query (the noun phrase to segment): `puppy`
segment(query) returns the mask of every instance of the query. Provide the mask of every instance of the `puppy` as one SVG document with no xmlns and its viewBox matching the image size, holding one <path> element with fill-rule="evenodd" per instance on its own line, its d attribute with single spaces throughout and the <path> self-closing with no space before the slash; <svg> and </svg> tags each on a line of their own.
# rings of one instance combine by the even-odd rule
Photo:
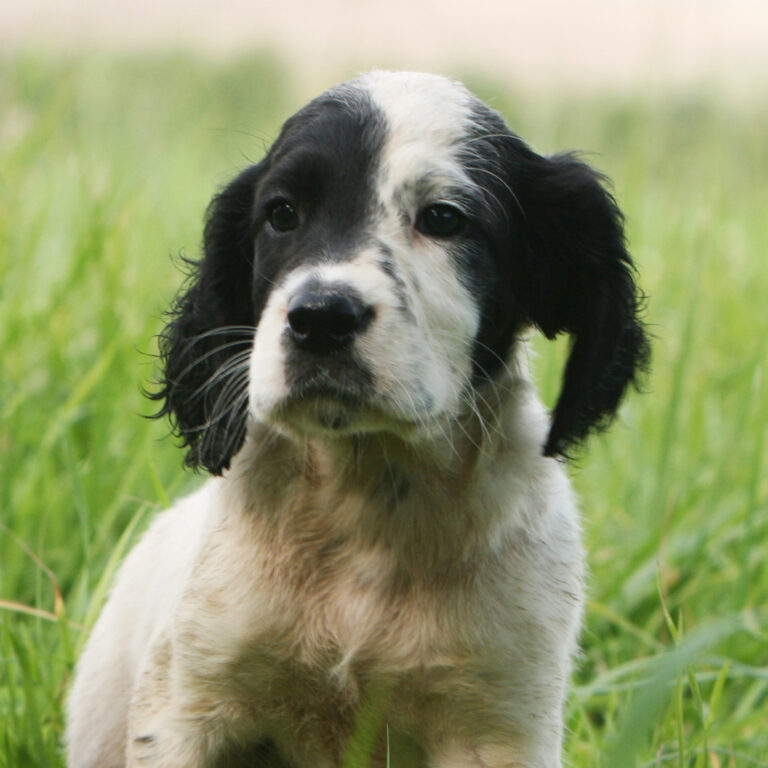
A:
<svg viewBox="0 0 768 768">
<path fill-rule="evenodd" d="M 561 459 L 592 431 L 605 427 L 649 356 L 631 260 L 625 248 L 621 214 L 598 174 L 570 154 L 540 157 L 507 128 L 501 118 L 454 81 L 424 74 L 375 72 L 329 90 L 288 120 L 264 160 L 246 169 L 213 199 L 206 218 L 203 256 L 177 301 L 161 341 L 164 380 L 156 396 L 187 448 L 187 464 L 213 475 L 197 492 L 158 516 L 124 564 L 77 667 L 68 705 L 67 747 L 70 768 L 201 768 L 242 765 L 324 768 L 352 764 L 348 746 L 364 710 L 372 736 L 371 764 L 439 768 L 560 767 L 564 698 L 582 613 L 584 568 L 578 514 Z M 558 399 L 550 418 L 538 399 L 527 369 L 525 336 L 533 327 L 549 338 L 570 333 L 571 345 Z"/>
</svg>

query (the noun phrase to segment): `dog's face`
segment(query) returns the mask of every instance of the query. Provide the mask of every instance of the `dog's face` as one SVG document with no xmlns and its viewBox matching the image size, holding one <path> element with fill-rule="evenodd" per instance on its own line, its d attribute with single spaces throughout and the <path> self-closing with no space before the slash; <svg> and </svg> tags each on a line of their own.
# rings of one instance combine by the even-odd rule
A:
<svg viewBox="0 0 768 768">
<path fill-rule="evenodd" d="M 457 412 L 472 375 L 473 351 L 483 312 L 483 291 L 472 284 L 484 276 L 493 283 L 494 264 L 479 215 L 489 203 L 458 155 L 471 104 L 469 94 L 440 78 L 406 79 L 380 75 L 329 92 L 291 120 L 271 151 L 255 192 L 255 262 L 258 274 L 254 283 L 255 337 L 250 364 L 249 406 L 255 418 L 311 431 L 317 428 L 356 432 L 382 429 L 408 432 Z"/>
<path fill-rule="evenodd" d="M 157 394 L 190 448 L 189 463 L 220 473 L 243 442 L 248 417 L 290 432 L 337 434 L 388 431 L 407 438 L 464 413 L 477 389 L 488 386 L 503 372 L 514 339 L 526 326 L 535 325 L 551 338 L 564 330 L 575 338 L 545 452 L 556 455 L 608 420 L 647 353 L 628 256 L 624 248 L 620 214 L 595 173 L 569 155 L 541 158 L 509 131 L 500 118 L 455 82 L 428 75 L 378 72 L 329 90 L 290 119 L 263 161 L 242 173 L 210 204 L 203 254 L 160 347 L 166 364 L 164 388 Z"/>
</svg>

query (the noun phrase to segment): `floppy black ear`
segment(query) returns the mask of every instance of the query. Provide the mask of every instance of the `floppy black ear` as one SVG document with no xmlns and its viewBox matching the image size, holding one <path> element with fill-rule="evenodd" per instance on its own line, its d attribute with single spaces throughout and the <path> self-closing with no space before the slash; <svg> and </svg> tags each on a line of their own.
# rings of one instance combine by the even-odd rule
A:
<svg viewBox="0 0 768 768">
<path fill-rule="evenodd" d="M 149 396 L 164 403 L 155 417 L 169 416 L 174 430 L 188 449 L 185 464 L 194 468 L 203 467 L 214 474 L 221 474 L 244 441 L 247 409 L 247 361 L 254 332 L 254 317 L 252 294 L 254 247 L 253 212 L 255 187 L 262 172 L 261 164 L 247 169 L 213 199 L 207 210 L 202 260 L 188 262 L 190 274 L 169 313 L 171 319 L 160 336 L 159 347 L 163 373 L 159 390 Z"/>
<path fill-rule="evenodd" d="M 637 381 L 638 374 L 648 365 L 649 344 L 639 317 L 640 299 L 634 279 L 634 267 L 625 246 L 623 218 L 612 196 L 603 187 L 604 178 L 572 155 L 566 154 L 547 158 L 533 156 L 518 182 L 517 191 L 524 216 L 525 244 L 520 279 L 524 286 L 520 295 L 527 318 L 550 339 L 565 331 L 571 335 L 571 347 L 544 452 L 547 456 L 567 455 L 569 448 L 593 431 L 604 429 L 613 418 L 627 386 Z"/>
</svg>

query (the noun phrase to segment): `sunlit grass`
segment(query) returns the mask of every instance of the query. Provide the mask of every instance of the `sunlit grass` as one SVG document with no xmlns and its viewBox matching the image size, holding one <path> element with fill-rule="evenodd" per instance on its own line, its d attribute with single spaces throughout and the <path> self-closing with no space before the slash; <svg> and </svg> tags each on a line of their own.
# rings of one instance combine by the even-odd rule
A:
<svg viewBox="0 0 768 768">
<path fill-rule="evenodd" d="M 569 708 L 568 759 L 573 767 L 768 765 L 768 467 L 765 434 L 768 417 L 768 217 L 766 213 L 768 102 L 743 110 L 722 106 L 714 96 L 527 97 L 475 78 L 475 85 L 540 152 L 576 147 L 613 179 L 648 300 L 647 319 L 655 337 L 653 371 L 643 396 L 631 396 L 612 432 L 591 442 L 572 470 L 584 511 L 591 572 L 587 624 Z M 258 158 L 284 118 L 299 105 L 291 80 L 266 56 L 216 65 L 181 56 L 150 60 L 97 58 L 59 62 L 32 57 L 0 60 L 0 510 L 0 766 L 59 766 L 63 695 L 72 665 L 120 558 L 152 513 L 198 479 L 185 473 L 166 426 L 140 417 L 152 410 L 139 391 L 153 376 L 153 337 L 180 278 L 172 257 L 197 252 L 202 212 L 213 190 L 249 160 Z M 538 344 L 537 376 L 550 403 L 555 394 L 564 345 Z"/>
</svg>

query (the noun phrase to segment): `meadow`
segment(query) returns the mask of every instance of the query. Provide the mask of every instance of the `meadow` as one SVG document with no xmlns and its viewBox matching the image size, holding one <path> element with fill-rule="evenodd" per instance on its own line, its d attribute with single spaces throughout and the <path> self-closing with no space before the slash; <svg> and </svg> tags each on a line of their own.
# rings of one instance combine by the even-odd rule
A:
<svg viewBox="0 0 768 768">
<path fill-rule="evenodd" d="M 748 105 L 722 98 L 710 88 L 683 93 L 533 94 L 485 77 L 453 71 L 504 114 L 511 126 L 543 153 L 575 147 L 612 179 L 647 300 L 646 316 L 654 341 L 652 372 L 641 394 L 631 394 L 611 432 L 592 440 L 570 468 L 582 502 L 591 573 L 585 631 L 568 707 L 567 765 L 580 768 L 768 766 L 768 188 L 768 92 Z M 213 191 L 249 161 L 258 159 L 284 119 L 304 101 L 299 78 L 264 54 L 215 63 L 183 55 L 131 58 L 86 55 L 68 59 L 29 54 L 0 58 L 0 723 L 0 768 L 61 767 L 62 706 L 71 669 L 121 557 L 155 512 L 203 479 L 186 471 L 167 424 L 143 418 L 154 408 L 141 394 L 155 374 L 155 335 L 181 278 L 177 257 L 197 255 L 203 211 Z M 549 403 L 556 394 L 565 345 L 537 342 L 536 376 Z"/>
</svg>

